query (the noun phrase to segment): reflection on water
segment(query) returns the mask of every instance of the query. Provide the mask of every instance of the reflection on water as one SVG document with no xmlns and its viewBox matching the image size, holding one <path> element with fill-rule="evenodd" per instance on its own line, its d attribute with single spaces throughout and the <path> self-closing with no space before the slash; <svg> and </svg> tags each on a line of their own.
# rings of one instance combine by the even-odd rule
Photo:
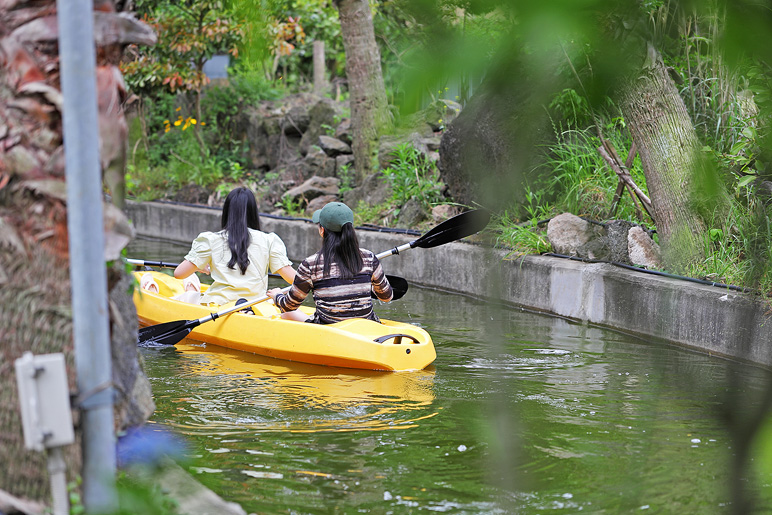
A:
<svg viewBox="0 0 772 515">
<path fill-rule="evenodd" d="M 169 373 L 179 380 L 193 383 L 195 395 L 184 395 L 172 401 L 184 406 L 185 418 L 171 423 L 182 431 L 205 431 L 222 435 L 277 430 L 296 432 L 377 430 L 410 427 L 418 421 L 436 415 L 430 408 L 434 398 L 433 389 L 434 369 L 401 373 L 394 373 L 340 369 L 283 361 L 205 344 L 186 339 L 172 350 L 176 355 Z"/>
<path fill-rule="evenodd" d="M 277 361 L 187 341 L 173 349 L 142 349 L 158 407 L 153 420 L 176 428 L 196 447 L 187 468 L 214 491 L 254 513 L 410 513 L 414 512 L 481 513 L 749 513 L 732 494 L 733 487 L 759 512 L 772 512 L 772 450 L 760 455 L 760 436 L 749 429 L 764 419 L 772 380 L 768 371 L 609 331 L 412 286 L 404 299 L 375 308 L 380 315 L 421 325 L 433 336 L 438 356 L 433 369 L 415 373 L 367 373 Z M 138 257 L 173 260 L 177 250 Z"/>
</svg>

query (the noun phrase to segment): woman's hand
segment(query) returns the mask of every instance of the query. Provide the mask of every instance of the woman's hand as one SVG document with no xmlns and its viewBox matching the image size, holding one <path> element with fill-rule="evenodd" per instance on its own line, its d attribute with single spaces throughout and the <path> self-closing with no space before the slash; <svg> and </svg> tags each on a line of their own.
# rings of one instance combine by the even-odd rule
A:
<svg viewBox="0 0 772 515">
<path fill-rule="evenodd" d="M 203 269 L 198 269 L 198 271 L 207 275 L 210 275 L 211 271 L 210 266 L 208 263 Z"/>
<path fill-rule="evenodd" d="M 269 290 L 265 293 L 272 299 L 275 300 L 275 299 L 277 295 L 282 293 L 282 290 L 279 288 L 274 288 Z"/>
</svg>

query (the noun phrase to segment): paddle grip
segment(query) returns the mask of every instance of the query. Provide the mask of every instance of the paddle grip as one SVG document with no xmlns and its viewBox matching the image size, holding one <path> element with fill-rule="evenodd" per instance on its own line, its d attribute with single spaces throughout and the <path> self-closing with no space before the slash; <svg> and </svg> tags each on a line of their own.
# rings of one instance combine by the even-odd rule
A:
<svg viewBox="0 0 772 515">
<path fill-rule="evenodd" d="M 410 249 L 414 247 L 415 241 L 404 244 L 386 251 L 380 253 L 375 256 L 379 259 L 382 259 L 389 256 L 398 254 L 402 251 Z"/>
</svg>

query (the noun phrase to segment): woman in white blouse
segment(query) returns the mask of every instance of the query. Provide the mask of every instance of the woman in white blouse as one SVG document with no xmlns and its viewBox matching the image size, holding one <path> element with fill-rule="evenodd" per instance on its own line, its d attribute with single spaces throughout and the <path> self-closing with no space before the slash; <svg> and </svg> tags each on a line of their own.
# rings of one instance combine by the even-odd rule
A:
<svg viewBox="0 0 772 515">
<path fill-rule="evenodd" d="M 220 232 L 203 232 L 193 241 L 191 249 L 173 273 L 176 278 L 183 279 L 196 272 L 209 273 L 213 282 L 199 302 L 203 304 L 213 303 L 220 305 L 240 299 L 253 300 L 265 295 L 268 284 L 267 279 L 268 273 L 277 273 L 291 285 L 296 274 L 286 254 L 286 248 L 282 240 L 274 233 L 265 233 L 260 230 L 258 209 L 254 195 L 248 188 L 240 187 L 229 192 L 223 207 Z"/>
</svg>

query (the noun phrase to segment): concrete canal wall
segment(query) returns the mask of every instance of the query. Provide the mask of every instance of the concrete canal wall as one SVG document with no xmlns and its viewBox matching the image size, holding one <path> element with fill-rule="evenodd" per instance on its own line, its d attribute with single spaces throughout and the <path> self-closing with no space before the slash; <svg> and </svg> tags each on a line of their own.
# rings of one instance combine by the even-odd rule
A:
<svg viewBox="0 0 772 515">
<path fill-rule="evenodd" d="M 413 249 L 381 261 L 387 273 L 404 277 L 412 284 L 503 302 L 509 305 L 560 316 L 577 322 L 609 327 L 646 338 L 661 340 L 701 351 L 772 367 L 772 308 L 746 294 L 721 288 L 629 270 L 605 263 L 591 264 L 549 256 L 527 256 L 515 259 L 507 258 L 506 252 L 468 243 L 458 242 L 431 249 Z M 127 212 L 139 236 L 189 243 L 202 231 L 220 229 L 220 209 L 151 202 L 147 203 L 128 203 Z M 279 234 L 287 247 L 289 256 L 295 264 L 318 250 L 320 240 L 315 225 L 306 220 L 289 220 L 261 216 L 262 230 Z M 361 245 L 378 253 L 415 239 L 418 235 L 400 234 L 358 229 Z M 158 256 L 159 259 L 178 260 L 183 256 Z"/>
</svg>

